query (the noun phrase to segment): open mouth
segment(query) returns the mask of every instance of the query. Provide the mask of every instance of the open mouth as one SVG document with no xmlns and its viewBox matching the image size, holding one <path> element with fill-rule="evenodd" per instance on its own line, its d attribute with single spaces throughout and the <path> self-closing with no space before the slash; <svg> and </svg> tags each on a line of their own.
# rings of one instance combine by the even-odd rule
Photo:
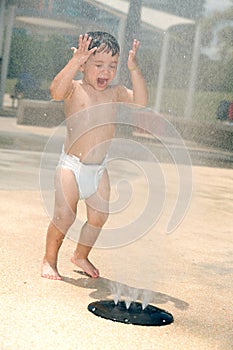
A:
<svg viewBox="0 0 233 350">
<path fill-rule="evenodd" d="M 105 88 L 108 84 L 108 79 L 103 78 L 99 78 L 98 77 L 97 82 L 98 87 L 103 88 Z"/>
</svg>

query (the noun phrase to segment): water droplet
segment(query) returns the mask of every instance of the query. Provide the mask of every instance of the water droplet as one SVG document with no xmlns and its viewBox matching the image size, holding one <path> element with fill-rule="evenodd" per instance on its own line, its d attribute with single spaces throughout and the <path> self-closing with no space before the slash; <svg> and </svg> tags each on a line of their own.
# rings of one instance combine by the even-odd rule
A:
<svg viewBox="0 0 233 350">
<path fill-rule="evenodd" d="M 131 304 L 131 301 L 126 300 L 125 302 L 126 306 L 126 309 L 129 309 Z"/>
</svg>

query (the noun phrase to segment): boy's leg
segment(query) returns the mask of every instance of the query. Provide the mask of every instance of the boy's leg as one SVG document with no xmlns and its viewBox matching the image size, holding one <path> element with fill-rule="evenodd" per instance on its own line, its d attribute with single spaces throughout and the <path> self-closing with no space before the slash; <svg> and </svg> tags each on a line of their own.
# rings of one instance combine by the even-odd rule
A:
<svg viewBox="0 0 233 350">
<path fill-rule="evenodd" d="M 58 252 L 64 238 L 64 234 L 51 222 L 49 225 L 47 233 L 46 242 L 46 249 L 44 258 L 42 266 L 42 277 L 48 278 L 50 279 L 61 280 L 61 277 L 57 269 L 57 264 Z"/>
<path fill-rule="evenodd" d="M 96 193 L 86 200 L 87 212 L 87 222 L 83 226 L 81 231 L 80 238 L 73 256 L 70 260 L 79 267 L 83 269 L 88 275 L 94 278 L 99 277 L 99 272 L 97 268 L 89 261 L 88 256 L 98 237 L 101 230 L 103 226 L 107 220 L 109 213 L 109 207 L 110 187 L 109 178 L 106 170 L 102 177 Z"/>
<path fill-rule="evenodd" d="M 42 277 L 53 279 L 62 279 L 58 272 L 57 267 L 58 253 L 61 246 L 66 233 L 75 220 L 77 208 L 78 198 L 78 191 L 76 181 L 74 175 L 71 170 L 65 169 L 57 169 L 55 176 L 55 204 L 53 220 L 49 225 L 47 233 L 46 244 L 46 249 L 42 267 Z"/>
</svg>

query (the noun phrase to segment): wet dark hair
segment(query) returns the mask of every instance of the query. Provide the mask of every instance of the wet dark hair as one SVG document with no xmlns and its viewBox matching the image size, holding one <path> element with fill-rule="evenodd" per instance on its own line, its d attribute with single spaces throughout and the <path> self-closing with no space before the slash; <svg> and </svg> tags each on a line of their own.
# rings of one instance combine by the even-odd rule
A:
<svg viewBox="0 0 233 350">
<path fill-rule="evenodd" d="M 98 53 L 103 52 L 101 53 L 105 52 L 107 53 L 111 52 L 113 57 L 114 56 L 120 53 L 120 47 L 115 37 L 110 34 L 106 32 L 97 31 L 95 32 L 88 32 L 87 35 L 92 38 L 91 42 L 88 48 L 89 50 L 95 47 L 97 47 L 97 49 L 94 53 L 94 55 L 97 51 Z"/>
</svg>

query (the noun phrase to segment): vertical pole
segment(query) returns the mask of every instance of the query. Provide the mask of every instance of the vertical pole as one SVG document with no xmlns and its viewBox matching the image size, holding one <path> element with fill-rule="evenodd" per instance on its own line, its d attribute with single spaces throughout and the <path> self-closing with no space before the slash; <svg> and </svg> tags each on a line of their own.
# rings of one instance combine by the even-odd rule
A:
<svg viewBox="0 0 233 350">
<path fill-rule="evenodd" d="M 125 30 L 126 24 L 126 20 L 123 16 L 119 21 L 118 32 L 118 41 L 120 45 L 121 49 L 123 46 L 124 42 Z M 115 81 L 118 83 L 120 79 L 120 69 L 122 66 L 122 54 L 120 54 L 119 59 L 119 67 L 117 71 L 116 78 L 115 76 Z"/>
<path fill-rule="evenodd" d="M 5 0 L 0 0 L 0 75 L 1 77 L 2 65 L 2 55 L 3 47 L 4 31 L 4 20 L 5 4 Z"/>
<path fill-rule="evenodd" d="M 130 83 L 131 82 L 129 73 L 127 67 L 128 51 L 132 48 L 133 40 L 134 38 L 138 39 L 138 35 L 140 30 L 141 12 L 142 4 L 142 0 L 130 0 L 128 14 L 126 20 L 124 38 L 123 45 L 121 48 L 121 52 L 122 58 L 121 56 L 120 75 L 120 79 L 122 83 L 129 87 Z"/>
<path fill-rule="evenodd" d="M 198 65 L 200 50 L 201 30 L 200 25 L 197 25 L 195 34 L 195 38 L 193 50 L 193 57 L 191 69 L 190 80 L 188 93 L 185 107 L 184 116 L 186 118 L 191 118 L 193 109 L 193 101 L 195 90 L 195 89 L 197 74 Z"/>
<path fill-rule="evenodd" d="M 4 33 L 4 18 L 5 4 L 5 0 L 0 0 L 0 58 L 2 58 L 3 43 Z"/>
<path fill-rule="evenodd" d="M 7 75 L 9 59 L 11 43 L 13 25 L 14 23 L 15 10 L 15 6 L 9 6 L 8 11 L 6 30 L 5 41 L 3 54 L 2 65 L 1 73 L 0 88 L 0 108 L 2 108 L 4 95 L 5 91 L 5 86 Z"/>
<path fill-rule="evenodd" d="M 168 55 L 169 41 L 169 32 L 167 31 L 165 32 L 164 33 L 164 37 L 163 42 L 162 51 L 160 59 L 160 65 L 158 81 L 157 88 L 155 106 L 155 110 L 158 112 L 160 112 L 162 97 L 163 88 L 166 70 L 167 59 Z"/>
<path fill-rule="evenodd" d="M 53 0 L 49 0 L 48 3 L 48 12 L 51 13 L 52 13 L 53 7 Z"/>
</svg>

